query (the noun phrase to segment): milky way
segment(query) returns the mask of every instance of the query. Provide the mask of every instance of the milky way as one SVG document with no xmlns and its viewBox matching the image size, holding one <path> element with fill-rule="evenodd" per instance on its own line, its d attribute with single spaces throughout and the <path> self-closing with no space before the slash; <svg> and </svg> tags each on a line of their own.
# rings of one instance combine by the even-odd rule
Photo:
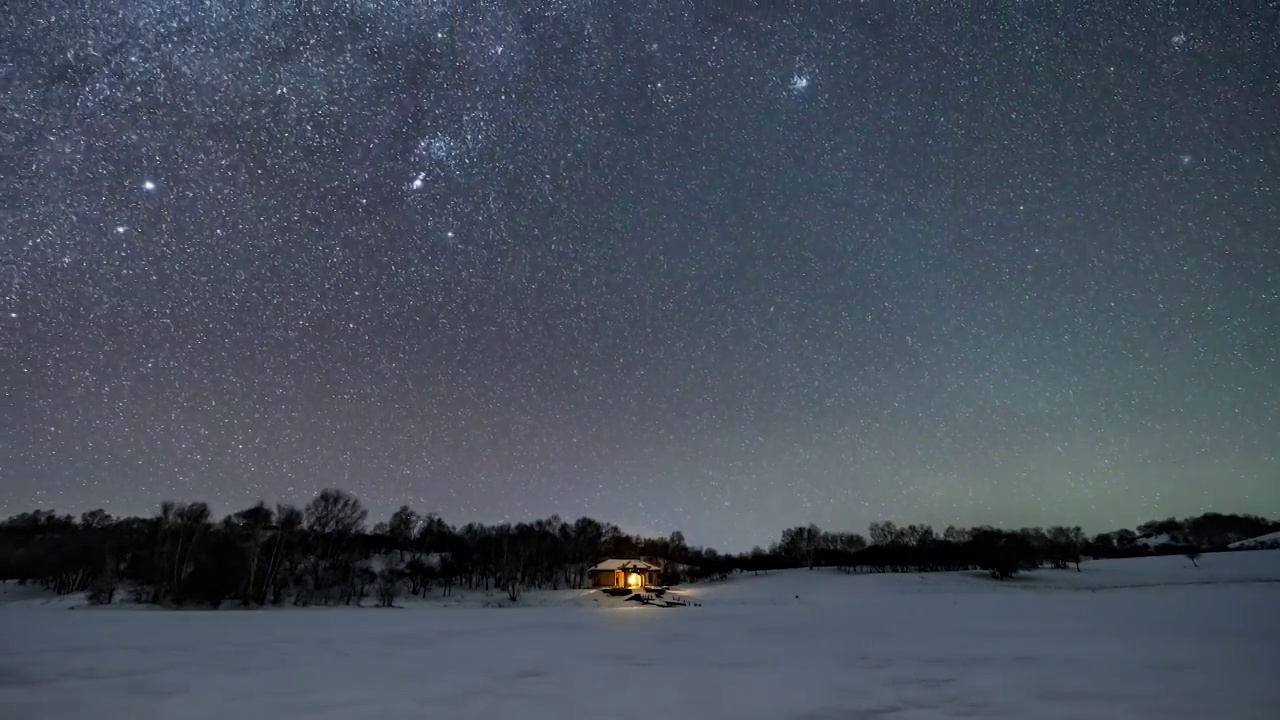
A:
<svg viewBox="0 0 1280 720">
<path fill-rule="evenodd" d="M 327 485 L 355 491 L 379 518 L 404 501 L 457 522 L 590 514 L 642 533 L 683 529 L 691 541 L 740 550 L 800 521 L 860 530 L 870 521 L 1032 524 L 1070 522 L 1098 530 L 1202 510 L 1280 513 L 1280 9 L 1072 4 L 1067 10 L 996 3 L 956 10 L 949 4 L 695 0 L 17 1 L 0 24 L 3 345 L 6 394 L 0 512 L 42 508 L 148 513 L 163 499 L 206 499 L 225 512 L 263 500 L 300 502 Z"/>
</svg>

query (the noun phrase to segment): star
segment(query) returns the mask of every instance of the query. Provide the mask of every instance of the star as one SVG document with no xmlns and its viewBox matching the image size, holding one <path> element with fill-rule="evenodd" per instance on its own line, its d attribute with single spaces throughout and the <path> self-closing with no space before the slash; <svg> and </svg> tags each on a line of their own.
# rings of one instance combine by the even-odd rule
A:
<svg viewBox="0 0 1280 720">
<path fill-rule="evenodd" d="M 1273 44 L 1265 2 L 1186 13 L 1166 3 L 1136 14 L 1121 3 L 1091 4 L 1085 33 L 1073 16 L 1023 2 L 1016 16 L 895 11 L 896 3 L 863 3 L 856 12 L 820 11 L 821 3 L 528 0 L 290 3 L 288 12 L 226 12 L 224 3 L 55 3 L 78 11 L 21 15 L 6 39 L 6 165 L 23 169 L 4 198 L 0 270 L 6 361 L 32 374 L 13 406 L 0 508 L 78 511 L 101 505 L 150 517 L 161 500 L 208 500 L 219 515 L 257 501 L 303 503 L 321 486 L 361 493 L 374 522 L 407 501 L 454 522 L 555 513 L 689 533 L 701 545 L 728 550 L 776 541 L 781 527 L 809 522 L 860 530 L 872 521 L 1084 525 L 1101 532 L 1144 518 L 1213 510 L 1265 513 L 1280 506 L 1274 450 L 1278 302 L 1273 257 L 1276 102 Z"/>
</svg>

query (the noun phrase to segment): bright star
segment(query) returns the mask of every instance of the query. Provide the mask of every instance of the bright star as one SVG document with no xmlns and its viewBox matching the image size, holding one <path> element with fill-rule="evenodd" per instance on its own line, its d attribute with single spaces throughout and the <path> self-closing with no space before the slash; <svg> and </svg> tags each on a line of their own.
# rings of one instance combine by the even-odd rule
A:
<svg viewBox="0 0 1280 720">
<path fill-rule="evenodd" d="M 798 73 L 794 75 L 789 84 L 789 88 L 794 92 L 802 92 L 810 86 L 811 80 L 808 74 Z"/>
<path fill-rule="evenodd" d="M 118 234 L 123 234 L 127 231 L 127 227 L 123 225 L 119 225 L 115 227 L 115 232 Z"/>
<path fill-rule="evenodd" d="M 419 173 L 412 182 L 411 185 L 412 189 L 417 190 L 421 189 L 424 185 L 424 180 L 425 174 Z"/>
<path fill-rule="evenodd" d="M 144 191 L 151 192 L 156 189 L 156 185 L 152 180 L 147 180 L 143 182 L 142 187 Z"/>
</svg>

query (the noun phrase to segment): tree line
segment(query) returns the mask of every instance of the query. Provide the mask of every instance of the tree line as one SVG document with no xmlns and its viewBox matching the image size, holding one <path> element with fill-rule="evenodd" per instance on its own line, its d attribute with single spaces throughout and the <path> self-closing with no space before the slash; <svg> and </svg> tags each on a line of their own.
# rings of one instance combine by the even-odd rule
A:
<svg viewBox="0 0 1280 720">
<path fill-rule="evenodd" d="M 163 503 L 154 516 L 114 518 L 100 509 L 76 517 L 43 510 L 20 514 L 0 522 L 0 581 L 38 584 L 60 594 L 87 592 L 91 602 L 105 604 L 119 600 L 169 606 L 378 604 L 391 607 L 403 593 L 451 595 L 456 588 L 501 592 L 513 603 L 527 590 L 584 587 L 588 568 L 606 557 L 641 558 L 661 567 L 663 584 L 727 578 L 730 573 L 801 567 L 837 567 L 849 572 L 919 572 L 980 569 L 1001 580 L 1038 567 L 1077 568 L 1082 557 L 1114 557 L 1221 549 L 1231 542 L 1280 530 L 1280 523 L 1255 516 L 1211 513 L 1180 521 L 1171 519 L 1087 538 L 1078 526 L 1016 529 L 949 527 L 937 534 L 929 525 L 871 524 L 868 537 L 848 532 L 828 532 L 812 525 L 786 529 L 772 546 L 733 556 L 687 544 L 681 532 L 656 538 L 625 534 L 616 526 L 585 517 L 569 522 L 555 516 L 526 523 L 450 525 L 438 516 L 402 506 L 388 520 L 369 525 L 368 513 L 358 499 L 343 490 L 328 489 L 303 506 L 259 504 L 217 520 L 206 503 Z M 1159 536 L 1161 545 L 1141 542 Z"/>
<path fill-rule="evenodd" d="M 390 606 L 402 592 L 451 594 L 456 587 L 502 591 L 514 603 L 525 590 L 584 587 L 589 567 L 606 557 L 641 557 L 665 560 L 663 583 L 676 584 L 728 572 L 716 550 L 688 546 L 679 531 L 661 539 L 625 535 L 617 526 L 585 517 L 569 523 L 555 517 L 525 523 L 453 527 L 437 516 L 401 507 L 387 521 L 368 526 L 368 513 L 358 499 L 343 490 L 322 490 L 306 507 L 258 504 L 215 521 L 208 504 L 165 502 L 153 517 L 114 518 L 100 509 L 84 513 L 78 518 L 49 511 L 25 512 L 0 522 L 0 580 L 40 584 L 60 594 L 88 592 L 93 603 L 112 603 L 125 590 L 130 601 L 168 606 L 237 604 L 242 606 L 363 604 L 368 599 Z"/>
<path fill-rule="evenodd" d="M 758 571 L 772 568 L 835 566 L 851 572 L 914 572 L 984 570 L 997 579 L 1008 579 L 1022 571 L 1048 567 L 1062 569 L 1079 566 L 1082 558 L 1108 559 L 1157 555 L 1185 555 L 1195 563 L 1203 552 L 1227 550 L 1230 543 L 1280 531 L 1280 522 L 1253 515 L 1208 513 L 1180 520 L 1173 518 L 1140 524 L 1136 529 L 1122 529 L 1087 537 L 1080 527 L 1061 526 L 1012 530 L 991 527 L 961 528 L 950 526 L 938 534 L 930 525 L 899 526 L 891 522 L 871 523 L 868 539 L 856 533 L 826 532 L 813 525 L 785 529 L 779 541 L 767 549 L 755 548 L 739 567 Z"/>
</svg>

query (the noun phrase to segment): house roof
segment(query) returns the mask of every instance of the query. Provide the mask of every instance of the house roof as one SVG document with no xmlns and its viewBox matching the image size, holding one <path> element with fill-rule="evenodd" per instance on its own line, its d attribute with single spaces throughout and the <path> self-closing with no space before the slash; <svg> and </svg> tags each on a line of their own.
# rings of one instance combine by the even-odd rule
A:
<svg viewBox="0 0 1280 720">
<path fill-rule="evenodd" d="M 589 571 L 599 571 L 634 570 L 639 571 L 658 570 L 657 566 L 651 564 L 640 560 L 620 559 L 607 559 L 592 567 Z"/>
</svg>

